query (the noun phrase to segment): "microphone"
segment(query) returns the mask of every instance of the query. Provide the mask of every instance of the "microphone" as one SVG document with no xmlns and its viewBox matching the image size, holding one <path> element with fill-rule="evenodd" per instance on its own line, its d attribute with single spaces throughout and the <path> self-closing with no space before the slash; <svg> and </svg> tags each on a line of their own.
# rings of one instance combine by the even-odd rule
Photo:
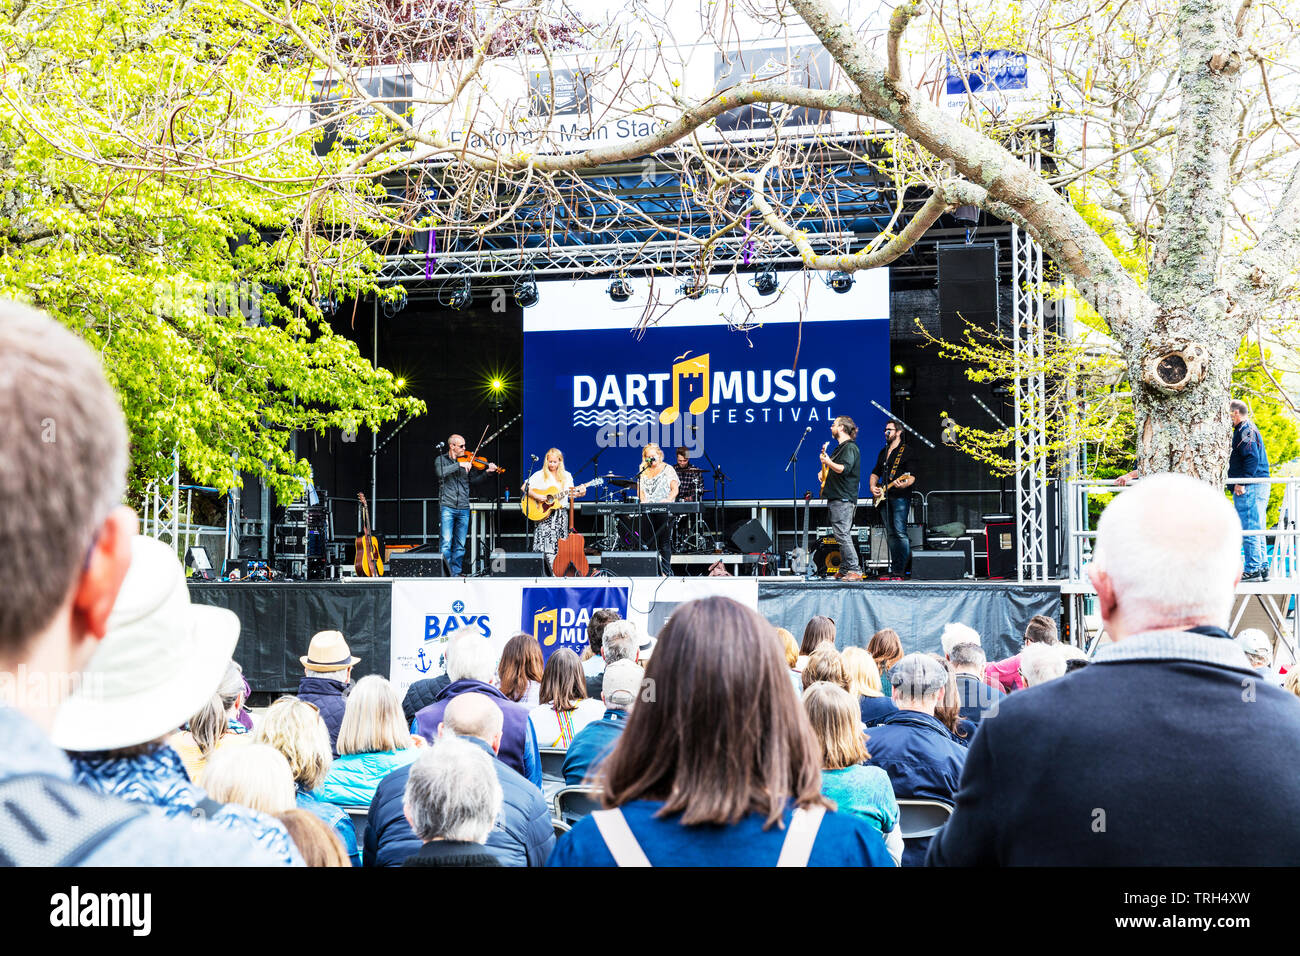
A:
<svg viewBox="0 0 1300 956">
<path fill-rule="evenodd" d="M 811 426 L 807 426 L 805 430 L 805 435 L 809 434 L 812 430 Z"/>
<path fill-rule="evenodd" d="M 534 454 L 530 454 L 530 458 L 532 462 L 536 462 L 540 459 Z"/>
<path fill-rule="evenodd" d="M 440 442 L 435 445 L 435 450 L 445 448 L 446 446 L 446 442 Z"/>
</svg>

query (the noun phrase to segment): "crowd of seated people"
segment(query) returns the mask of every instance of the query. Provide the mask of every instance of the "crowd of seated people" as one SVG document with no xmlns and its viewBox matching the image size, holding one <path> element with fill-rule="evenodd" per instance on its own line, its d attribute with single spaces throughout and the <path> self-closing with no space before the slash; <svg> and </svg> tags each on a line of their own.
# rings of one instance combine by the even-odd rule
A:
<svg viewBox="0 0 1300 956">
<path fill-rule="evenodd" d="M 27 308 L 4 304 L 0 322 L 0 409 L 31 413 L 0 415 L 0 551 L 33 532 L 46 549 L 40 568 L 13 562 L 0 613 L 0 806 L 30 837 L 0 840 L 3 861 L 20 865 L 449 866 L 759 865 L 764 866 L 1287 864 L 1300 855 L 1300 784 L 1276 770 L 1300 759 L 1300 686 L 1294 673 L 1274 674 L 1267 636 L 1225 631 L 1240 568 L 1240 525 L 1221 492 L 1184 476 L 1151 476 L 1110 504 L 1099 521 L 1091 578 L 1110 641 L 1089 657 L 1061 642 L 1050 617 L 1028 620 L 1016 655 L 989 663 L 981 633 L 957 621 L 926 635 L 884 628 L 868 636 L 821 615 L 805 622 L 800 645 L 752 608 L 713 596 L 678 605 L 656 638 L 608 614 L 587 631 L 598 654 L 556 649 L 538 673 L 536 640 L 520 634 L 498 655 L 494 643 L 466 633 L 447 643 L 446 674 L 400 690 L 378 674 L 352 679 L 357 659 L 340 629 L 307 636 L 299 694 L 248 712 L 249 687 L 234 660 L 241 624 L 231 612 L 193 604 L 173 548 L 136 534 L 135 517 L 122 505 L 128 457 L 123 416 L 91 350 L 61 327 Z M 543 791 L 539 742 L 566 749 L 565 783 L 588 787 L 599 806 L 560 835 Z M 913 834 L 907 821 L 918 800 L 952 809 L 946 826 Z M 60 422 L 60 441 L 42 444 L 37 425 L 48 414 Z M 24 696 L 35 675 L 57 691 Z M 1249 828 L 1222 808 L 1251 806 Z"/>
</svg>

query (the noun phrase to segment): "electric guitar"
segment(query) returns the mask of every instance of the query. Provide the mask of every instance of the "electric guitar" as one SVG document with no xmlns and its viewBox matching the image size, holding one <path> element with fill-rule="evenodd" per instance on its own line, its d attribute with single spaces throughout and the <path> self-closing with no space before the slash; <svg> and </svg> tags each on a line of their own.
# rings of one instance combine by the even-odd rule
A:
<svg viewBox="0 0 1300 956">
<path fill-rule="evenodd" d="M 903 480 L 912 476 L 909 474 L 905 474 L 897 477 L 892 481 L 883 486 L 877 486 L 877 490 L 873 498 L 872 507 L 877 509 L 885 502 L 887 491 L 897 486 Z"/>
<path fill-rule="evenodd" d="M 825 485 L 831 471 L 828 464 L 823 464 L 819 473 L 821 498 L 825 496 Z M 823 455 L 831 442 L 827 442 L 823 444 L 821 451 Z M 836 460 L 833 454 L 830 459 L 832 461 Z M 837 454 L 839 449 L 837 447 Z"/>
<path fill-rule="evenodd" d="M 562 506 L 567 495 L 558 485 L 553 484 L 543 488 L 529 487 L 529 493 L 520 499 L 521 509 L 530 521 L 540 521 L 546 518 L 558 508 Z M 604 483 L 603 479 L 596 478 L 580 486 L 575 487 L 571 492 L 578 492 L 591 487 L 598 487 Z M 545 494 L 546 498 L 545 504 L 536 500 L 531 496 L 534 491 Z"/>
<path fill-rule="evenodd" d="M 364 493 L 357 493 L 362 509 L 363 534 L 355 539 L 355 572 L 359 575 L 369 577 L 383 576 L 383 565 L 379 550 L 378 540 L 370 531 L 367 502 Z"/>
</svg>

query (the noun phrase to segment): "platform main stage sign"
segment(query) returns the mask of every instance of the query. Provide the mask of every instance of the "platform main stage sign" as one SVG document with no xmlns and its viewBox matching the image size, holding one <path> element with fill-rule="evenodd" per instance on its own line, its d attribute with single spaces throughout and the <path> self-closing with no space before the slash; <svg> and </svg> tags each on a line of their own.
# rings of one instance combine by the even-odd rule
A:
<svg viewBox="0 0 1300 956">
<path fill-rule="evenodd" d="M 869 434 L 886 420 L 871 402 L 889 408 L 889 285 L 887 269 L 859 273 L 851 290 L 841 295 L 826 287 L 819 276 L 782 272 L 779 293 L 760 297 L 744 277 L 732 276 L 722 290 L 695 300 L 678 297 L 670 280 L 661 280 L 657 294 L 645 280 L 631 280 L 636 294 L 626 303 L 614 303 L 606 293 L 607 279 L 539 283 L 540 301 L 524 315 L 523 438 L 525 455 L 542 456 L 556 446 L 579 482 L 592 477 L 592 469 L 578 470 L 598 452 L 600 474 L 635 475 L 645 443 L 660 444 L 671 464 L 675 446 L 688 447 L 694 464 L 711 471 L 710 460 L 730 478 L 726 491 L 729 498 L 790 498 L 791 474 L 782 470 L 801 435 L 812 428 L 800 456 L 800 492 L 816 489 L 817 454 L 836 415 L 849 415 Z M 654 323 L 640 333 L 632 331 L 649 309 Z"/>
<path fill-rule="evenodd" d="M 563 646 L 580 655 L 586 646 L 586 626 L 594 609 L 610 607 L 655 635 L 675 608 L 683 602 L 709 596 L 727 596 L 757 610 L 758 578 L 627 578 L 601 577 L 584 579 L 393 579 L 392 593 L 390 678 L 402 694 L 415 681 L 445 672 L 445 651 L 449 640 L 462 634 L 492 641 L 499 651 L 515 633 L 532 633 L 538 640 L 545 658 Z"/>
</svg>

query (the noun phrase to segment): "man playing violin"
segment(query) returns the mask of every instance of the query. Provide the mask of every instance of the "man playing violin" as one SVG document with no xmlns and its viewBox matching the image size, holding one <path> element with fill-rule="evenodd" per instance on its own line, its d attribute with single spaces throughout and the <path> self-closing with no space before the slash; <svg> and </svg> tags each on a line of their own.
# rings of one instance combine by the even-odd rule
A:
<svg viewBox="0 0 1300 956">
<path fill-rule="evenodd" d="M 441 552 L 450 576 L 462 575 L 466 538 L 468 533 L 470 512 L 470 484 L 498 471 L 495 463 L 489 463 L 476 469 L 475 463 L 467 453 L 463 436 L 452 434 L 447 441 L 447 454 L 435 458 L 435 472 L 440 482 L 441 532 Z"/>
</svg>

